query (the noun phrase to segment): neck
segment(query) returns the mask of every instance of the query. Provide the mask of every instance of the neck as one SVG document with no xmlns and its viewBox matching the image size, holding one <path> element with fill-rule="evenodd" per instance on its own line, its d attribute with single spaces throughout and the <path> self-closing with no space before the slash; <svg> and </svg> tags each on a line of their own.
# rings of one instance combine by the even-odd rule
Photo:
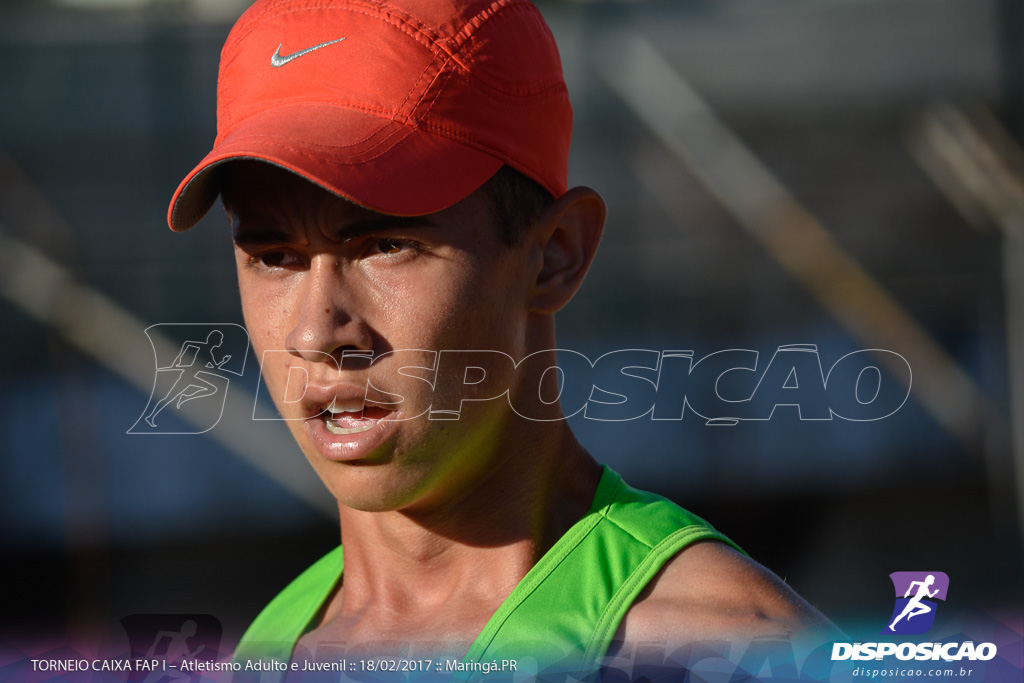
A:
<svg viewBox="0 0 1024 683">
<path fill-rule="evenodd" d="M 345 548 L 344 598 L 338 609 L 351 615 L 371 607 L 390 606 L 402 612 L 433 609 L 456 600 L 491 605 L 489 613 L 502 602 L 533 565 L 590 508 L 601 469 L 576 440 L 564 420 L 544 423 L 516 421 L 518 427 L 494 441 L 502 451 L 489 460 L 496 464 L 455 497 L 412 509 L 370 513 L 340 506 L 342 537 Z"/>
</svg>

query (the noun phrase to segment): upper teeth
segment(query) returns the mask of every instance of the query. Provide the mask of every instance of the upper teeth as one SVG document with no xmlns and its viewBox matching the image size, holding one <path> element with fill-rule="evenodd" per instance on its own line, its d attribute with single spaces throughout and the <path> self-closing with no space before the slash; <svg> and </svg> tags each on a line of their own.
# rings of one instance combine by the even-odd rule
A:
<svg viewBox="0 0 1024 683">
<path fill-rule="evenodd" d="M 333 399 L 331 404 L 327 406 L 326 410 L 332 414 L 347 413 L 358 413 L 362 412 L 363 408 L 362 402 L 348 402 L 344 404 L 340 404 L 337 399 Z"/>
</svg>

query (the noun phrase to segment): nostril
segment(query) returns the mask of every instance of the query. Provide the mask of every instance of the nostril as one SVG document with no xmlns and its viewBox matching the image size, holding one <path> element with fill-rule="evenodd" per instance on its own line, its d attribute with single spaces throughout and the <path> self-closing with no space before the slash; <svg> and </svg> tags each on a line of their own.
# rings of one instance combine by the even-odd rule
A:
<svg viewBox="0 0 1024 683">
<path fill-rule="evenodd" d="M 372 363 L 374 356 L 373 351 L 350 348 L 342 351 L 341 356 L 341 369 L 348 371 L 362 370 L 368 368 Z"/>
</svg>

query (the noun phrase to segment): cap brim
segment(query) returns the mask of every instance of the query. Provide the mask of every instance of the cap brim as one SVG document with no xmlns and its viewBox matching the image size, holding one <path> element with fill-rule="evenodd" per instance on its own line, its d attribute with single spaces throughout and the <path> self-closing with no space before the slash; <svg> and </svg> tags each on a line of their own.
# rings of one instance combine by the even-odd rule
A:
<svg viewBox="0 0 1024 683">
<path fill-rule="evenodd" d="M 184 179 L 173 196 L 168 211 L 168 222 L 172 230 L 183 231 L 193 227 L 212 207 L 220 192 L 218 166 L 235 159 L 259 159 L 296 173 L 338 195 L 374 211 L 395 215 L 422 215 L 440 211 L 464 199 L 500 169 L 505 161 L 481 149 L 434 134 L 428 130 L 337 106 L 304 103 L 281 106 L 251 117 L 235 129 L 218 139 L 212 151 Z"/>
</svg>

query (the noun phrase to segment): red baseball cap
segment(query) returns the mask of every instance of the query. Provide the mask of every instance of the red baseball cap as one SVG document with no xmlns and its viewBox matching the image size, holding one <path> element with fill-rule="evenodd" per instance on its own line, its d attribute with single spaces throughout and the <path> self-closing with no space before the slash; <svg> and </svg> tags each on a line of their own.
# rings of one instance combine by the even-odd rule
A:
<svg viewBox="0 0 1024 683">
<path fill-rule="evenodd" d="M 537 9 L 526 0 L 259 0 L 243 14 L 230 33 L 222 50 L 218 86 L 218 132 L 212 151 L 183 179 L 171 201 L 167 218 L 172 230 L 188 230 L 212 207 L 220 191 L 217 166 L 234 159 L 257 159 L 282 167 L 367 208 L 393 215 L 420 215 L 441 210 L 467 197 L 506 163 L 535 180 L 556 197 L 566 192 L 572 115 L 555 40 Z"/>
</svg>

